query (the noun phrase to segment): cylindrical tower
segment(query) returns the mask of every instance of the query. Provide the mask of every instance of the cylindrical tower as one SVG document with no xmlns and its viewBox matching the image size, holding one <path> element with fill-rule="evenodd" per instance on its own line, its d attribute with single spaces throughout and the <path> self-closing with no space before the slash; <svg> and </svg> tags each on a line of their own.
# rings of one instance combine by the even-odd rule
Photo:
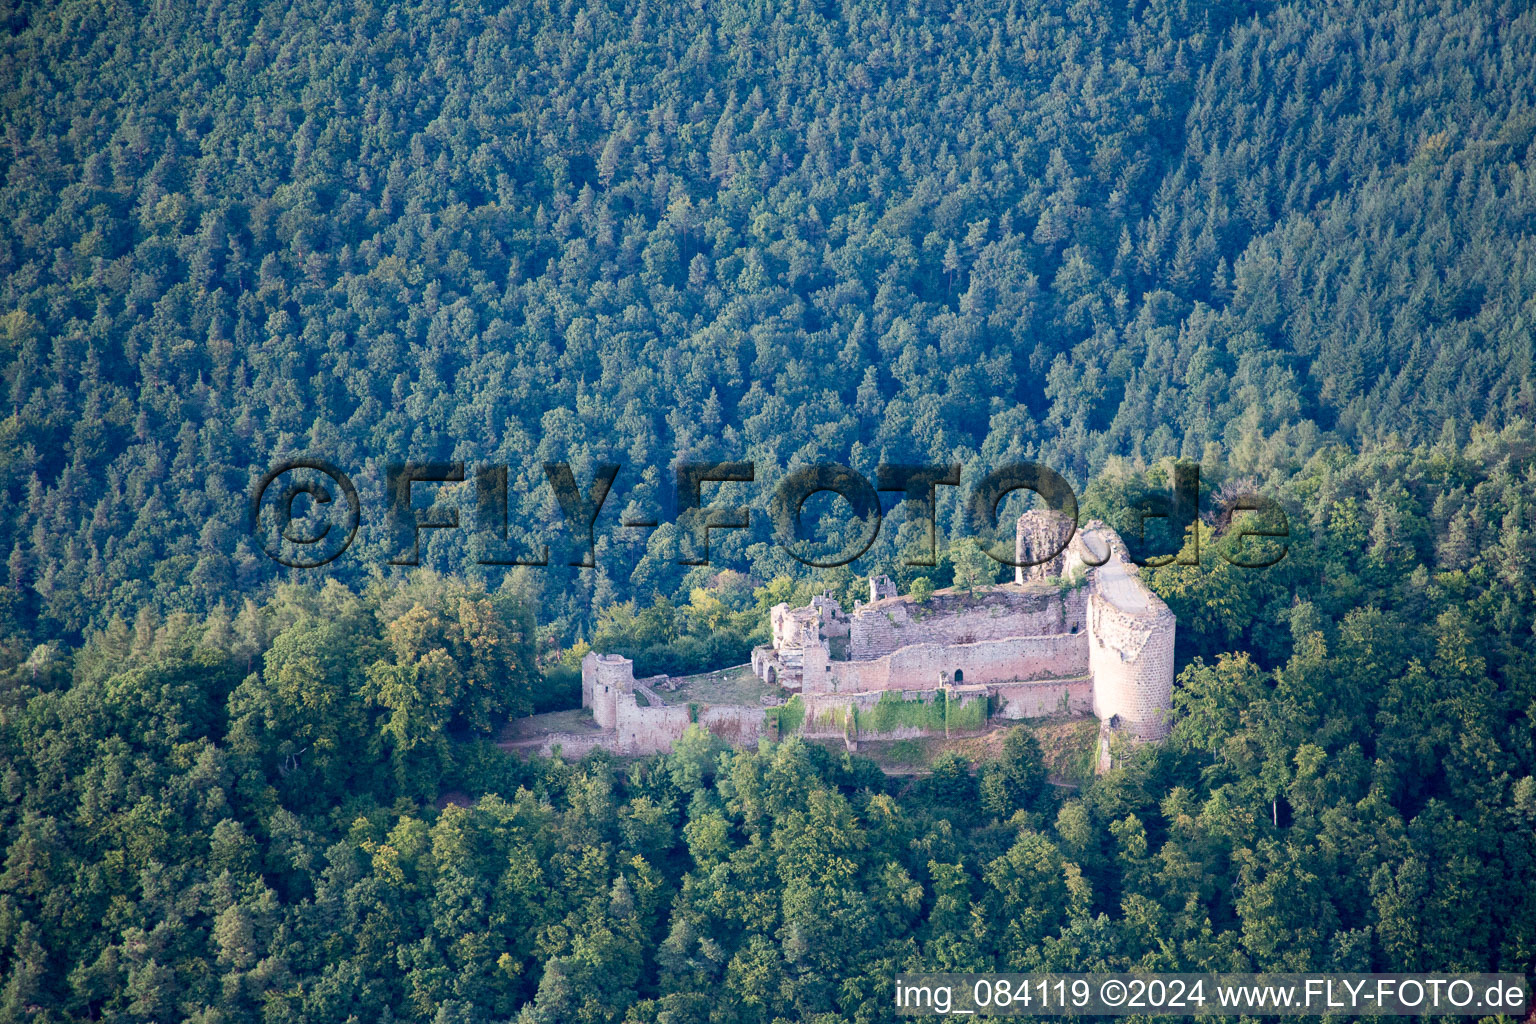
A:
<svg viewBox="0 0 1536 1024">
<path fill-rule="evenodd" d="M 615 729 L 617 722 L 617 702 L 620 695 L 633 692 L 634 677 L 632 661 L 619 655 L 609 655 L 590 652 L 582 660 L 583 701 L 592 711 L 596 724 L 603 729 Z"/>
<path fill-rule="evenodd" d="M 1090 655 L 1095 714 L 1113 730 L 1123 731 L 1139 739 L 1154 740 L 1167 736 L 1174 671 L 1175 617 L 1167 605 L 1136 578 L 1119 558 L 1113 558 L 1095 573 L 1088 605 Z"/>
</svg>

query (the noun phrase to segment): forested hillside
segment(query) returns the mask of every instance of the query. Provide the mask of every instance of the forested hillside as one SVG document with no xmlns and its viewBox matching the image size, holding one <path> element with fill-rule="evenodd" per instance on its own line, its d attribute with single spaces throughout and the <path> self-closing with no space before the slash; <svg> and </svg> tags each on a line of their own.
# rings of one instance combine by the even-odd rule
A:
<svg viewBox="0 0 1536 1024">
<path fill-rule="evenodd" d="M 1188 665 L 1178 679 L 1174 736 L 1079 791 L 1048 785 L 1035 740 L 1019 731 L 980 769 L 948 757 L 920 781 L 885 778 L 874 762 L 792 740 L 760 751 L 725 753 L 695 732 L 670 755 L 630 763 L 515 761 L 484 742 L 486 716 L 516 712 L 529 700 L 530 623 L 520 605 L 431 575 L 365 589 L 291 587 L 230 617 L 153 619 L 100 634 L 79 651 L 44 647 L 0 680 L 4 858 L 0 878 L 0 1021 L 164 1021 L 697 1024 L 896 1021 L 889 988 L 897 970 L 1536 971 L 1536 673 L 1531 653 L 1535 597 L 1519 537 L 1529 536 L 1536 437 L 1528 430 L 1470 446 L 1320 463 L 1293 484 L 1320 511 L 1274 571 L 1161 570 L 1154 578 L 1177 612 Z M 1453 540 L 1441 544 L 1398 512 L 1424 492 L 1441 493 Z M 1231 550 L 1235 535 L 1202 526 L 1213 554 Z"/>
<path fill-rule="evenodd" d="M 12 4 L 0 23 L 0 850 L 0 1021 L 712 1024 L 889 1020 L 895 970 L 1501 970 L 1536 974 L 1536 15 L 1518 3 L 733 2 L 112 4 Z M 979 578 L 963 496 L 991 468 L 1035 458 L 1072 480 L 1084 511 L 1130 531 L 1133 500 L 1168 485 L 1172 458 L 1201 466 L 1203 562 L 1146 572 L 1179 619 L 1174 735 L 1077 788 L 1050 784 L 1032 735 L 1014 733 L 998 761 L 942 760 L 920 779 L 887 779 L 871 761 L 799 742 L 728 752 L 695 733 L 668 757 L 520 762 L 490 742 L 507 718 L 571 703 L 575 664 L 589 646 L 633 656 L 642 671 L 686 672 L 744 662 L 773 605 L 825 590 L 851 601 L 872 571 L 921 587 Z M 898 513 L 859 563 L 813 572 L 773 543 L 764 508 L 782 472 L 811 462 L 963 464 L 963 486 L 939 489 L 940 564 L 909 567 L 898 556 L 914 525 Z M 474 484 L 457 488 L 465 528 L 422 532 L 423 571 L 389 567 L 384 467 L 410 458 L 508 466 L 512 544 L 553 546 L 548 568 L 479 567 L 468 537 Z M 248 535 L 249 494 L 269 467 L 294 455 L 330 459 L 358 483 L 364 516 L 356 545 L 323 570 L 283 570 Z M 750 459 L 758 480 L 710 492 L 754 508 L 752 528 L 711 537 L 712 566 L 683 566 L 667 508 L 676 463 Z M 596 568 L 577 569 L 542 463 L 565 461 L 583 488 L 604 461 L 623 466 L 596 528 Z M 1269 569 L 1242 569 L 1224 501 L 1259 489 L 1289 513 L 1287 557 Z M 663 519 L 653 532 L 621 528 L 620 516 Z"/>
<path fill-rule="evenodd" d="M 1081 484 L 1113 455 L 1226 460 L 1258 476 L 1291 470 L 1323 443 L 1419 442 L 1536 412 L 1531 384 L 1536 20 L 1518 5 L 948 4 L 382 5 L 23 5 L 0 46 L 4 82 L 0 254 L 7 416 L 0 424 L 1 541 L 12 586 L 35 598 L 47 631 L 75 632 L 148 603 L 205 610 L 281 572 L 248 539 L 240 500 L 279 457 L 320 453 L 355 475 L 369 509 L 382 508 L 382 467 L 392 460 L 456 457 L 511 466 L 514 532 L 557 534 L 559 515 L 538 463 L 569 458 L 583 481 L 600 459 L 626 465 L 600 531 L 600 570 L 563 578 L 547 597 L 571 634 L 614 599 L 676 593 L 675 537 L 617 528 L 624 507 L 655 513 L 678 459 L 754 459 L 762 481 L 795 462 L 964 461 L 968 480 L 1008 458 L 1034 456 Z M 781 569 L 763 533 L 724 540 L 717 563 L 770 578 Z M 382 529 L 365 527 L 357 545 L 328 572 L 352 581 L 390 553 Z M 435 535 L 426 553 L 437 567 L 473 570 L 462 536 Z"/>
</svg>

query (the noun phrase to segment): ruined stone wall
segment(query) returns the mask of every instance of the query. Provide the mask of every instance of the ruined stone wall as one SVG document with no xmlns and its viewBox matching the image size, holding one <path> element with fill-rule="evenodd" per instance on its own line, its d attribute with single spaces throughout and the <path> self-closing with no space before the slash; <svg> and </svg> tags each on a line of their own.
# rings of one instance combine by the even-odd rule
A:
<svg viewBox="0 0 1536 1024">
<path fill-rule="evenodd" d="M 558 755 L 565 760 L 578 760 L 596 748 L 614 750 L 614 735 L 609 732 L 590 732 L 588 733 L 552 733 L 545 736 L 538 750 L 541 756 L 550 757 Z"/>
<path fill-rule="evenodd" d="M 754 675 L 760 679 L 769 679 L 769 668 L 773 670 L 771 681 L 776 684 L 780 682 L 778 678 L 781 673 L 781 664 L 778 652 L 770 646 L 758 646 L 753 648 L 749 664 Z"/>
<path fill-rule="evenodd" d="M 1061 577 L 1069 579 L 1079 574 L 1090 572 L 1115 558 L 1128 565 L 1132 561 L 1122 539 L 1101 520 L 1091 519 L 1072 538 L 1063 556 Z"/>
<path fill-rule="evenodd" d="M 1167 710 L 1171 707 L 1176 623 L 1170 610 L 1153 595 L 1151 609 L 1145 614 L 1128 614 L 1097 593 L 1090 598 L 1090 664 L 1094 682 L 1094 712 L 1103 722 L 1118 718 L 1119 728 L 1141 739 L 1161 739 L 1168 733 Z"/>
<path fill-rule="evenodd" d="M 946 737 L 983 733 L 988 725 L 990 702 L 989 688 L 985 686 L 967 686 L 963 687 L 951 687 L 948 694 L 949 708 L 946 724 Z"/>
<path fill-rule="evenodd" d="M 846 663 L 833 663 L 827 645 L 824 643 L 816 646 L 806 646 L 799 651 L 801 672 L 798 684 L 802 692 L 826 692 L 836 688 L 835 675 L 837 667 Z M 793 689 L 795 682 L 790 672 L 780 683 Z"/>
<path fill-rule="evenodd" d="M 874 661 L 830 662 L 832 686 L 814 692 L 840 692 L 903 689 L 933 689 L 945 683 L 988 684 L 1033 679 L 1067 678 L 1084 675 L 1089 671 L 1087 633 L 1026 636 L 967 644 L 922 643 L 906 646 Z"/>
<path fill-rule="evenodd" d="M 953 593 L 936 594 L 923 606 L 902 598 L 862 607 L 850 617 L 850 654 L 854 661 L 877 659 L 909 644 L 967 644 L 1015 637 L 1067 633 L 1085 628 L 1085 588 L 1010 587 L 980 592 L 971 597 Z"/>
<path fill-rule="evenodd" d="M 1014 683 L 994 686 L 999 705 L 993 717 L 1008 720 L 1055 716 L 1061 714 L 1086 714 L 1091 712 L 1093 704 L 1093 681 L 1091 677 L 1082 676 L 1068 680 Z"/>
<path fill-rule="evenodd" d="M 640 707 L 632 694 L 620 697 L 617 703 L 617 719 L 615 727 L 618 752 L 626 754 L 649 754 L 669 752 L 673 742 L 680 738 L 691 722 L 689 708 L 685 705 L 672 705 Z"/>
<path fill-rule="evenodd" d="M 811 739 L 867 739 L 890 740 L 939 736 L 971 735 L 984 731 L 987 723 L 988 688 L 984 686 L 964 686 L 939 689 L 920 689 L 834 694 L 801 695 L 805 714 L 798 728 L 799 734 Z M 882 715 L 882 704 L 898 701 L 906 707 L 891 707 L 887 715 Z M 887 723 L 880 723 L 885 716 L 891 720 Z"/>
<path fill-rule="evenodd" d="M 698 712 L 698 722 L 713 734 L 732 746 L 753 748 L 759 739 L 767 734 L 766 708 L 740 705 L 703 705 Z"/>
<path fill-rule="evenodd" d="M 803 694 L 801 698 L 806 712 L 798 733 L 809 738 L 842 738 L 848 734 L 847 715 L 855 708 L 872 708 L 881 697 L 881 693 L 871 692 L 843 694 Z M 914 730 L 911 735 L 920 735 Z"/>
<path fill-rule="evenodd" d="M 814 639 L 838 637 L 847 635 L 849 627 L 848 620 L 839 602 L 824 595 L 813 596 L 809 606 L 816 614 Z"/>
<path fill-rule="evenodd" d="M 618 696 L 614 703 L 615 726 L 598 731 L 578 733 L 566 732 L 551 733 L 543 738 L 538 751 L 544 756 L 554 756 L 557 748 L 563 759 L 575 760 L 598 748 L 625 755 L 646 755 L 668 752 L 693 721 L 693 713 L 687 704 L 640 706 L 632 694 Z M 739 705 L 701 705 L 697 711 L 697 723 L 733 747 L 754 747 L 760 737 L 768 735 L 766 708 Z"/>
</svg>

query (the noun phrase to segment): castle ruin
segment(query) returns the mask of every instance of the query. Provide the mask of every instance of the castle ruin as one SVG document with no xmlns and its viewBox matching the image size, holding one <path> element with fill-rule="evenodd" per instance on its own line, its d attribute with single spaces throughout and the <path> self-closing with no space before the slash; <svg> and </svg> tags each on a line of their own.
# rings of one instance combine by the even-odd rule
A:
<svg viewBox="0 0 1536 1024">
<path fill-rule="evenodd" d="M 1139 743 L 1166 737 L 1173 682 L 1175 619 L 1169 608 L 1141 581 L 1120 537 L 1102 522 L 1092 520 L 1078 533 L 1063 515 L 1031 510 L 1019 518 L 1015 542 L 1018 561 L 1035 562 L 1016 570 L 1014 582 L 965 593 L 955 589 L 936 591 L 924 602 L 898 595 L 889 577 L 877 576 L 870 580 L 870 599 L 846 611 L 832 598 L 818 595 L 803 607 L 776 606 L 770 611 L 771 644 L 753 650 L 749 669 L 765 690 L 758 704 L 672 699 L 661 696 L 678 684 L 664 676 L 636 681 L 629 658 L 592 652 L 582 662 L 582 701 L 596 729 L 544 736 L 541 749 L 577 756 L 596 746 L 627 754 L 663 752 L 694 722 L 738 745 L 793 732 L 815 739 L 841 739 L 854 749 L 860 740 L 978 734 L 995 721 L 1091 713 L 1100 720 L 1098 766 L 1108 768 L 1116 737 Z"/>
<path fill-rule="evenodd" d="M 1021 515 L 1016 532 L 1016 561 L 1037 563 L 1017 568 L 1014 582 L 968 595 L 954 590 L 937 592 L 925 603 L 893 595 L 883 576 L 871 580 L 871 600 L 844 614 L 837 602 L 819 597 L 803 608 L 775 607 L 772 611 L 772 645 L 754 650 L 751 664 L 757 676 L 803 697 L 808 708 L 838 703 L 862 694 L 938 690 L 963 699 L 985 692 L 996 717 L 1016 719 L 1049 715 L 1058 711 L 1091 712 L 1101 721 L 1101 762 L 1117 734 L 1136 742 L 1166 737 L 1174 668 L 1175 618 L 1167 605 L 1142 583 L 1120 537 L 1101 521 L 1091 521 L 1074 536 L 1070 519 L 1042 509 Z"/>
</svg>

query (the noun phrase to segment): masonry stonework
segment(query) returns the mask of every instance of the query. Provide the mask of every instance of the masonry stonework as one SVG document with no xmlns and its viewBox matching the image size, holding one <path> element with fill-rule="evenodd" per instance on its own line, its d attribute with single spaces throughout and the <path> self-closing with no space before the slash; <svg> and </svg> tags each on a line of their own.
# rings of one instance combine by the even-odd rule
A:
<svg viewBox="0 0 1536 1024">
<path fill-rule="evenodd" d="M 1019 518 L 1016 535 L 1017 560 L 1037 563 L 1018 568 L 1014 582 L 969 593 L 939 590 L 922 603 L 898 595 L 887 576 L 871 579 L 869 603 L 856 602 L 851 613 L 825 595 L 798 609 L 782 604 L 770 610 L 771 645 L 753 650 L 750 671 L 789 700 L 765 697 L 763 706 L 725 703 L 667 704 L 656 690 L 674 688 L 663 678 L 636 682 L 629 659 L 592 652 L 582 662 L 583 706 L 591 709 L 596 733 L 549 735 L 542 746 L 573 756 L 599 746 L 624 754 L 666 752 L 693 722 L 738 747 L 791 730 L 813 738 L 842 738 L 852 749 L 860 739 L 897 739 L 909 736 L 970 734 L 986 728 L 988 721 L 1093 713 L 1100 720 L 1099 765 L 1106 768 L 1122 744 L 1160 740 L 1167 735 L 1174 666 L 1175 616 L 1141 580 L 1120 538 L 1102 522 L 1092 521 L 1075 534 L 1070 519 L 1050 511 L 1030 511 Z"/>
</svg>

